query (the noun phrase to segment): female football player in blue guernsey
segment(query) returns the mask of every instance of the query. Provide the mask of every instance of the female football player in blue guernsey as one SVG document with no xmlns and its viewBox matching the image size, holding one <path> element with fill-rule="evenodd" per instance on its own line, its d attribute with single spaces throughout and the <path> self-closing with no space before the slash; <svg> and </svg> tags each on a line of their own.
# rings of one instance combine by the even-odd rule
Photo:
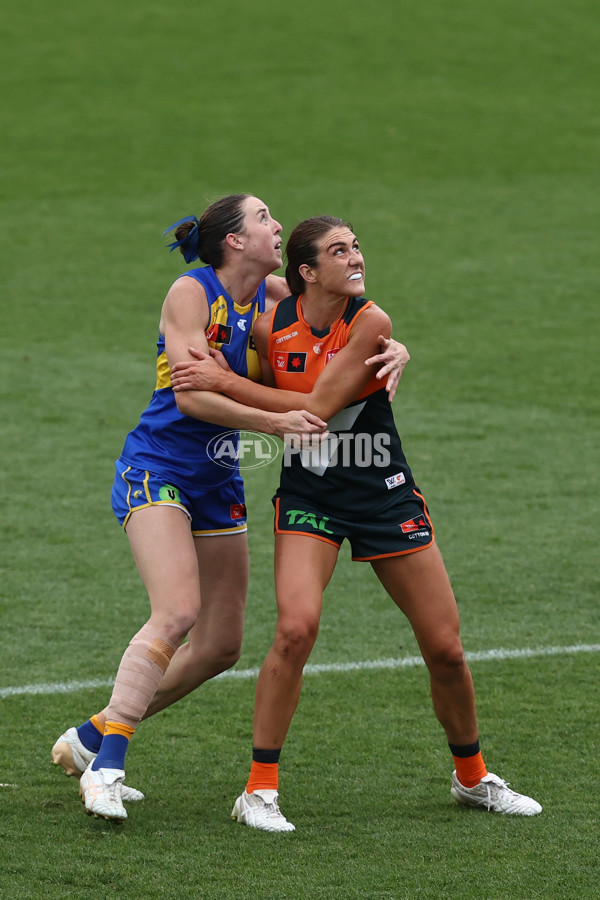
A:
<svg viewBox="0 0 600 900">
<path fill-rule="evenodd" d="M 363 362 L 376 348 L 378 336 L 391 334 L 389 316 L 363 296 L 365 268 L 357 239 L 349 225 L 336 218 L 320 217 L 300 223 L 287 243 L 287 281 L 293 294 L 256 322 L 255 337 L 263 370 L 263 386 L 253 384 L 216 366 L 212 360 L 176 366 L 172 378 L 176 391 L 203 387 L 222 392 L 244 404 L 281 412 L 301 406 L 328 423 L 330 436 L 320 444 L 297 453 L 286 452 L 275 502 L 275 577 L 278 617 L 274 642 L 261 669 L 256 690 L 252 765 L 246 788 L 233 807 L 232 818 L 265 831 L 294 831 L 278 807 L 278 767 L 280 752 L 300 696 L 302 672 L 319 630 L 323 592 L 333 574 L 342 540 L 349 539 L 353 559 L 369 562 L 383 586 L 410 622 L 429 671 L 434 710 L 445 732 L 454 760 L 450 794 L 460 803 L 505 813 L 533 815 L 542 811 L 537 801 L 512 791 L 503 780 L 487 771 L 480 749 L 473 684 L 461 644 L 457 607 L 425 502 L 407 463 L 384 390 Z"/>
<path fill-rule="evenodd" d="M 231 369 L 248 380 L 260 378 L 260 364 L 253 340 L 255 318 L 289 292 L 284 279 L 270 274 L 282 264 L 280 225 L 259 198 L 239 193 L 213 203 L 199 219 L 188 217 L 175 224 L 175 242 L 188 264 L 199 258 L 208 265 L 190 270 L 174 282 L 164 302 L 159 325 L 156 387 L 149 405 L 128 437 L 117 463 L 112 498 L 114 512 L 125 531 L 150 600 L 151 616 L 124 651 L 109 705 L 77 728 L 68 728 L 52 748 L 52 759 L 68 773 L 80 777 L 80 791 L 87 813 L 119 821 L 127 817 L 123 799 L 141 799 L 140 793 L 123 785 L 125 756 L 129 739 L 141 720 L 163 709 L 235 663 L 240 652 L 248 577 L 247 531 L 243 484 L 238 468 L 219 466 L 210 456 L 210 445 L 225 429 L 249 429 L 282 436 L 287 433 L 320 434 L 326 426 L 318 416 L 305 411 L 268 412 L 240 405 L 221 395 L 204 392 L 174 394 L 170 381 L 170 366 L 190 358 L 188 347 L 219 348 Z M 407 356 L 403 346 L 382 340 L 384 353 L 372 362 L 383 362 L 392 392 Z M 214 559 L 227 559 L 227 564 L 215 568 Z"/>
</svg>

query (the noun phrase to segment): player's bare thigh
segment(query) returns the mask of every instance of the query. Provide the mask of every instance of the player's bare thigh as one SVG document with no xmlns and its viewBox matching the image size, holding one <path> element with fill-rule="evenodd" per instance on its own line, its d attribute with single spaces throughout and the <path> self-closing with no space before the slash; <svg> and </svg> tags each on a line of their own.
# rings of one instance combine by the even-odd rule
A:
<svg viewBox="0 0 600 900">
<path fill-rule="evenodd" d="M 175 603 L 179 610 L 191 616 L 190 628 L 200 609 L 200 585 L 195 542 L 192 536 L 189 519 L 181 508 L 163 505 L 137 509 L 128 520 L 126 532 L 135 561 L 149 596 L 153 615 L 164 612 Z"/>
<path fill-rule="evenodd" d="M 406 555 L 374 560 L 372 566 L 383 585 L 394 601 L 409 619 L 422 650 L 435 652 L 440 644 L 459 642 L 459 617 L 456 602 L 439 548 L 434 544 L 428 548 Z"/>
<path fill-rule="evenodd" d="M 195 537 L 194 543 L 197 556 L 200 584 L 201 606 L 197 624 L 190 633 L 190 641 L 196 640 L 221 642 L 226 639 L 232 643 L 241 643 L 244 624 L 244 615 L 248 588 L 249 572 L 249 559 L 247 533 L 218 536 Z"/>
<path fill-rule="evenodd" d="M 319 620 L 322 606 L 322 595 L 333 574 L 338 556 L 338 546 L 309 536 L 288 534 L 277 534 L 275 540 L 275 581 L 279 623 L 286 621 Z"/>
</svg>

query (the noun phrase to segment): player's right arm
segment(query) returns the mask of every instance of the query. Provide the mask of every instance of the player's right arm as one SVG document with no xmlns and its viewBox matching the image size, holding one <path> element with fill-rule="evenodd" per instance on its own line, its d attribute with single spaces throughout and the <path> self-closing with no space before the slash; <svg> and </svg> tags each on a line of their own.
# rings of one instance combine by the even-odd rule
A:
<svg viewBox="0 0 600 900">
<path fill-rule="evenodd" d="M 222 392 L 242 403 L 262 409 L 281 412 L 301 405 L 326 422 L 359 395 L 372 376 L 372 370 L 363 363 L 379 349 L 380 335 L 389 340 L 392 322 L 384 311 L 373 304 L 363 310 L 354 322 L 346 344 L 333 358 L 319 375 L 310 392 L 305 393 L 275 388 L 275 381 L 267 352 L 272 315 L 267 313 L 258 318 L 254 327 L 254 338 L 261 362 L 263 384 L 257 384 L 221 368 L 212 359 L 197 357 L 201 362 L 179 367 L 171 373 L 175 392 L 193 392 L 205 389 Z"/>
<path fill-rule="evenodd" d="M 327 424 L 318 417 L 303 410 L 295 410 L 285 414 L 275 411 L 267 411 L 247 406 L 221 394 L 210 391 L 174 393 L 177 406 L 181 413 L 201 420 L 236 429 L 256 430 L 280 436 L 295 431 L 302 433 L 322 433 Z M 170 289 L 164 302 L 160 322 L 160 331 L 164 335 L 167 360 L 170 367 L 180 362 L 188 362 L 194 359 L 188 350 L 191 345 L 207 353 L 209 349 L 205 333 L 209 320 L 209 307 L 204 287 L 193 278 L 184 276 L 176 281 Z"/>
</svg>

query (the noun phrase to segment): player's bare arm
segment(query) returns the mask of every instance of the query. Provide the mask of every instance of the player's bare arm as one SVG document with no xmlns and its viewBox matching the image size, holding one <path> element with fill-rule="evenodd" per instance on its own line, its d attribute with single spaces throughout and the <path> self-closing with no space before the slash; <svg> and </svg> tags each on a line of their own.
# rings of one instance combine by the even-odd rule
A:
<svg viewBox="0 0 600 900">
<path fill-rule="evenodd" d="M 294 410 L 279 410 L 267 411 L 247 406 L 219 393 L 208 391 L 192 391 L 175 394 L 179 412 L 198 419 L 231 428 L 256 430 L 282 437 L 289 432 L 308 433 L 323 433 L 326 423 L 313 414 L 297 406 Z M 193 346 L 208 354 L 209 349 L 205 334 L 209 318 L 208 305 L 204 288 L 194 279 L 183 277 L 173 284 L 164 302 L 160 323 L 161 332 L 164 336 L 168 363 L 172 366 L 180 362 L 188 362 L 194 359 L 189 350 Z"/>
<path fill-rule="evenodd" d="M 271 274 L 265 280 L 266 284 L 265 307 L 266 311 L 272 310 L 276 303 L 290 295 L 290 290 L 286 280 L 284 277 Z"/>
<path fill-rule="evenodd" d="M 380 367 L 376 374 L 377 380 L 382 380 L 387 377 L 386 388 L 390 403 L 394 398 L 405 366 L 410 360 L 410 356 L 405 345 L 396 341 L 392 338 L 387 339 L 382 335 L 379 335 L 379 353 L 365 361 L 366 366 L 376 365 Z"/>
<path fill-rule="evenodd" d="M 364 311 L 355 322 L 346 345 L 327 365 L 317 380 L 311 393 L 305 394 L 253 383 L 242 377 L 223 371 L 210 360 L 203 360 L 201 364 L 193 367 L 194 375 L 184 375 L 180 382 L 176 371 L 173 375 L 175 390 L 217 390 L 250 406 L 276 411 L 283 411 L 296 408 L 299 404 L 321 418 L 327 420 L 354 399 L 364 388 L 372 375 L 371 369 L 365 365 L 365 359 L 374 355 L 379 349 L 379 337 L 389 338 L 391 331 L 391 321 L 384 311 L 374 305 Z M 269 378 L 270 365 L 267 356 L 267 348 L 270 314 L 265 314 L 257 320 L 254 330 L 254 337 L 261 361 L 264 380 L 272 381 L 272 371 Z"/>
</svg>

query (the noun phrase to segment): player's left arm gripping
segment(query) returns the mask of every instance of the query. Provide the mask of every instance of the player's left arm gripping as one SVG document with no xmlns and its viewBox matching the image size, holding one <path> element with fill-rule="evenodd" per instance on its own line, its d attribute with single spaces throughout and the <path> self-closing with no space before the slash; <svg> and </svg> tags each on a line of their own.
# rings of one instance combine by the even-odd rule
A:
<svg viewBox="0 0 600 900">
<path fill-rule="evenodd" d="M 175 390 L 209 389 L 219 391 L 249 406 L 280 412 L 303 407 L 326 421 L 358 396 L 372 376 L 372 371 L 365 363 L 365 359 L 374 356 L 380 348 L 379 338 L 389 339 L 391 332 L 391 322 L 386 313 L 377 306 L 371 305 L 357 318 L 351 330 L 347 345 L 338 352 L 323 369 L 310 393 L 305 393 L 276 389 L 270 362 L 267 357 L 268 333 L 271 318 L 269 314 L 259 317 L 255 325 L 254 336 L 261 361 L 264 384 L 257 384 L 234 374 L 225 372 L 214 364 L 212 360 L 204 360 L 196 367 L 176 367 L 172 375 Z"/>
</svg>

